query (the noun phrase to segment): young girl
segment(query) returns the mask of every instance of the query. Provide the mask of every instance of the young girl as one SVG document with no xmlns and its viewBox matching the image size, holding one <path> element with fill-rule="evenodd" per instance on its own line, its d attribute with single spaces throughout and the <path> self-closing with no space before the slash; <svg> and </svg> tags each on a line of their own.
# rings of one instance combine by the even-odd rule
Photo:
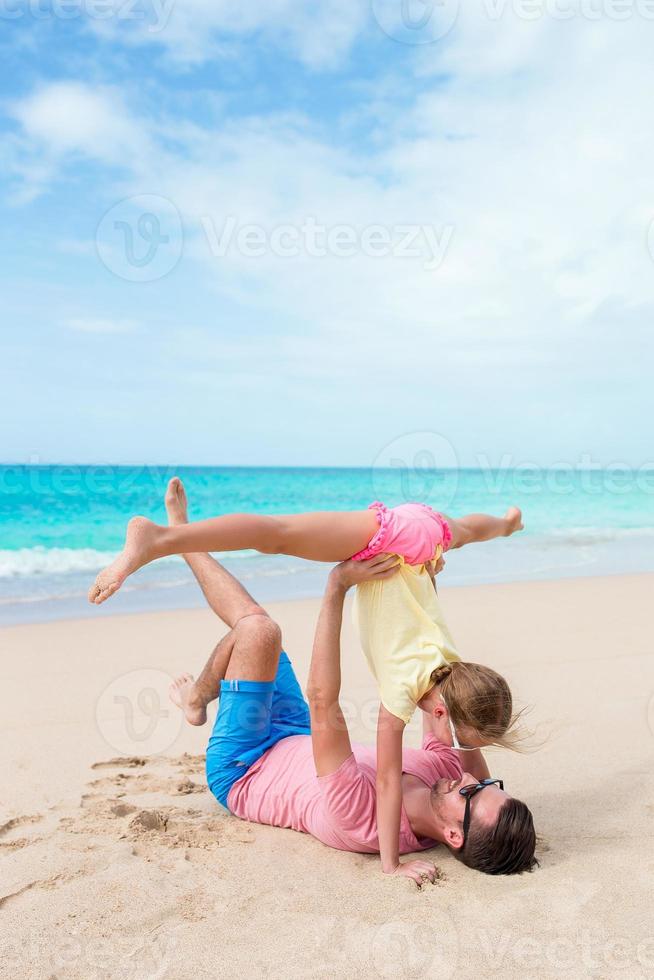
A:
<svg viewBox="0 0 654 980">
<path fill-rule="evenodd" d="M 437 558 L 448 549 L 509 535 L 522 528 L 521 511 L 512 506 L 502 518 L 481 514 L 472 514 L 459 519 L 446 517 L 424 504 L 408 503 L 389 509 L 377 501 L 364 511 L 322 512 L 273 517 L 247 514 L 233 514 L 173 527 L 159 526 L 143 517 L 132 518 L 128 524 L 124 549 L 115 561 L 99 574 L 89 593 L 89 602 L 99 605 L 116 592 L 128 576 L 151 561 L 167 556 L 198 552 L 252 549 L 268 554 L 283 554 L 316 561 L 335 563 L 349 558 L 364 559 L 381 553 L 398 554 L 411 566 L 420 566 Z"/>
<path fill-rule="evenodd" d="M 354 618 L 357 623 L 363 649 L 379 688 L 381 701 L 377 730 L 377 822 L 382 870 L 389 874 L 411 872 L 400 863 L 399 850 L 402 798 L 402 745 L 404 729 L 418 706 L 423 710 L 423 732 L 435 734 L 439 741 L 466 755 L 460 760 L 463 768 L 480 781 L 490 775 L 480 749 L 492 744 L 510 747 L 514 740 L 510 732 L 514 722 L 511 692 L 505 679 L 488 667 L 460 660 L 443 616 L 435 585 L 433 563 L 413 567 L 401 559 L 390 572 L 381 571 L 379 578 L 358 585 L 354 605 Z M 438 558 L 435 571 L 444 563 Z"/>
<path fill-rule="evenodd" d="M 381 702 L 378 726 L 377 781 L 378 801 L 377 820 L 383 871 L 394 874 L 400 867 L 398 848 L 402 805 L 402 733 L 417 705 L 426 712 L 426 724 L 455 749 L 477 750 L 483 745 L 504 743 L 512 721 L 511 695 L 505 681 L 491 669 L 460 662 L 441 612 L 433 580 L 432 567 L 448 549 L 510 535 L 522 528 L 521 511 L 512 506 L 502 518 L 477 513 L 453 520 L 420 503 L 407 503 L 391 509 L 376 501 L 367 511 L 314 513 L 276 517 L 236 514 L 170 527 L 159 526 L 140 516 L 129 521 L 123 553 L 98 576 L 88 595 L 91 603 L 100 604 L 116 592 L 129 575 L 153 560 L 174 554 L 249 549 L 325 562 L 368 559 L 386 554 L 399 556 L 398 567 L 382 579 L 358 587 L 355 608 L 364 651 L 380 688 Z M 478 750 L 468 763 L 477 779 L 489 774 Z M 169 493 L 176 494 L 182 485 L 175 477 L 169 485 Z"/>
</svg>

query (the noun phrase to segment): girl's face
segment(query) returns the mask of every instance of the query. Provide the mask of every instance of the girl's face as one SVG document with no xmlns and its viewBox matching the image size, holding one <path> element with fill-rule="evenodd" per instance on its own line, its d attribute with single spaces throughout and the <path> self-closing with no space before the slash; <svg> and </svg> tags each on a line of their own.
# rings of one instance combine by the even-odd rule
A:
<svg viewBox="0 0 654 980">
<path fill-rule="evenodd" d="M 478 734 L 473 730 L 461 725 L 455 727 L 452 722 L 446 702 L 439 693 L 437 688 L 433 688 L 421 701 L 419 707 L 431 716 L 432 721 L 431 726 L 433 732 L 440 742 L 456 749 L 475 749 L 483 747 L 489 743 L 482 741 Z"/>
</svg>

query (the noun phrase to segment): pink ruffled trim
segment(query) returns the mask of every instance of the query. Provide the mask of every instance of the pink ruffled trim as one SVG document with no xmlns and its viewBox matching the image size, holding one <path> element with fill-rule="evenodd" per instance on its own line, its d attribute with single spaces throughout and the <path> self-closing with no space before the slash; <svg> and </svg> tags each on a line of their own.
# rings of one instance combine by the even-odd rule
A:
<svg viewBox="0 0 654 980">
<path fill-rule="evenodd" d="M 366 560 L 380 553 L 383 549 L 383 545 L 387 535 L 390 516 L 388 508 L 381 502 L 377 501 L 369 505 L 368 509 L 375 510 L 379 524 L 379 528 L 368 544 L 366 548 L 352 556 L 353 560 Z"/>
<path fill-rule="evenodd" d="M 443 551 L 445 552 L 449 550 L 452 540 L 452 534 L 451 529 L 447 520 L 440 514 L 443 528 Z"/>
</svg>

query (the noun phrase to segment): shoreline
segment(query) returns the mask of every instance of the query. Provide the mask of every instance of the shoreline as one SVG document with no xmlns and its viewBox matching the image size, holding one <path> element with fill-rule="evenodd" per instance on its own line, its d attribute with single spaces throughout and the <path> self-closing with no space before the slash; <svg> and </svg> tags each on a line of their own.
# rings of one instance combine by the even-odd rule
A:
<svg viewBox="0 0 654 980">
<path fill-rule="evenodd" d="M 197 586 L 197 602 L 191 605 L 170 606 L 165 608 L 108 610 L 111 599 L 100 607 L 94 607 L 88 604 L 88 612 L 83 615 L 64 616 L 11 623 L 0 623 L 0 633 L 10 630 L 43 627 L 54 624 L 60 626 L 119 620 L 134 620 L 151 617 L 175 617 L 181 614 L 189 614 L 211 611 Z M 471 590 L 491 590 L 572 583 L 589 585 L 598 581 L 613 580 L 623 583 L 625 579 L 641 580 L 654 577 L 654 571 L 643 571 L 610 573 L 600 572 L 590 575 L 567 575 L 524 579 L 450 584 L 439 581 L 439 593 L 449 596 Z M 278 597 L 268 600 L 262 600 L 255 595 L 256 599 L 267 607 L 291 608 L 297 605 L 316 605 L 320 600 L 322 592 L 290 597 Z"/>
<path fill-rule="evenodd" d="M 646 574 L 654 572 L 653 528 L 651 533 L 622 531 L 618 540 L 614 534 L 567 537 L 528 535 L 488 542 L 481 546 L 448 553 L 441 582 L 453 587 L 459 587 L 597 577 L 613 574 Z M 137 612 L 152 613 L 162 610 L 199 608 L 202 599 L 192 574 L 181 559 L 170 559 L 150 565 L 135 574 L 116 595 L 100 607 L 93 607 L 86 601 L 86 592 L 97 570 L 92 569 L 59 576 L 35 575 L 31 578 L 9 577 L 0 578 L 0 627 L 92 617 L 97 618 Z M 239 555 L 218 555 L 219 560 L 261 602 L 291 601 L 297 598 L 316 598 L 322 594 L 331 565 L 282 556 L 266 556 L 253 553 L 246 557 Z"/>
</svg>

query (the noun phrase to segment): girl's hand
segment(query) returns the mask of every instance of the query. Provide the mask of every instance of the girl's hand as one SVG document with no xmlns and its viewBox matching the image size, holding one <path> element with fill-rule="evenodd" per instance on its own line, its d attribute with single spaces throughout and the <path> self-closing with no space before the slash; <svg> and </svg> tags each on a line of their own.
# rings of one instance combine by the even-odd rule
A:
<svg viewBox="0 0 654 980">
<path fill-rule="evenodd" d="M 380 554 L 363 561 L 349 559 L 335 566 L 330 573 L 330 579 L 346 590 L 353 586 L 366 582 L 383 580 L 397 573 L 400 560 L 397 555 Z"/>
<path fill-rule="evenodd" d="M 433 884 L 436 879 L 436 867 L 432 862 L 420 859 L 400 863 L 394 871 L 389 873 L 398 876 L 412 878 L 420 888 L 428 880 Z"/>
</svg>

